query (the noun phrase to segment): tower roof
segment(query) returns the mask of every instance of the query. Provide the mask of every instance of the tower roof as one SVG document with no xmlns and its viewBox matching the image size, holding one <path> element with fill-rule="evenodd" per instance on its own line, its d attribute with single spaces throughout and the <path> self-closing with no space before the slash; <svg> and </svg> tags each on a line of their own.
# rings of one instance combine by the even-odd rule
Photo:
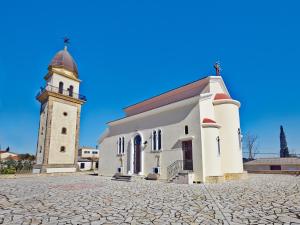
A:
<svg viewBox="0 0 300 225">
<path fill-rule="evenodd" d="M 69 71 L 74 73 L 77 78 L 78 78 L 78 71 L 76 63 L 73 58 L 70 54 L 67 49 L 67 47 L 66 47 L 62 50 L 58 51 L 51 61 L 49 65 L 49 67 L 54 67 L 63 68 Z"/>
</svg>

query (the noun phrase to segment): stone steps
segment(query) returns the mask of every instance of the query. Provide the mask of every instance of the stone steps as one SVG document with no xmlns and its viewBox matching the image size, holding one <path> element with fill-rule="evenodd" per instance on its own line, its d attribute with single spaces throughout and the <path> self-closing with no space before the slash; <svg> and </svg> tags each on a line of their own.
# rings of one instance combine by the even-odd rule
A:
<svg viewBox="0 0 300 225">
<path fill-rule="evenodd" d="M 182 171 L 180 172 L 169 181 L 170 183 L 185 184 L 189 184 L 193 183 L 193 172 L 191 171 Z"/>
<path fill-rule="evenodd" d="M 114 176 L 111 180 L 116 181 L 120 181 L 131 182 L 132 176 L 124 175 L 116 175 L 118 176 Z"/>
</svg>

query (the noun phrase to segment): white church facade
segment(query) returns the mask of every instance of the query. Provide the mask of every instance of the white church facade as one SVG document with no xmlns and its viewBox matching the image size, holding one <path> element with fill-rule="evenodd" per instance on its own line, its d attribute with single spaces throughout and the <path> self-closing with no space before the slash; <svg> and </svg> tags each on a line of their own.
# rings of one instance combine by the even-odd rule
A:
<svg viewBox="0 0 300 225">
<path fill-rule="evenodd" d="M 100 152 L 99 167 L 99 175 L 111 176 L 118 172 L 123 174 L 147 176 L 152 173 L 160 174 L 160 179 L 170 180 L 182 171 L 187 171 L 193 182 L 212 182 L 234 177 L 240 177 L 243 173 L 241 134 L 239 112 L 240 102 L 231 98 L 222 78 L 217 68 L 217 75 L 206 77 L 125 108 L 126 117 L 107 123 L 108 127 L 99 139 Z"/>
</svg>

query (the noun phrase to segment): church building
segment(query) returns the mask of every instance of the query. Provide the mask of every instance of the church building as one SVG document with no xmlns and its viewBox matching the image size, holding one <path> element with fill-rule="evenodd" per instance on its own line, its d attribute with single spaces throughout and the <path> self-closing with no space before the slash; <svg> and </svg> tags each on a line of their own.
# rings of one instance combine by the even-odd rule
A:
<svg viewBox="0 0 300 225">
<path fill-rule="evenodd" d="M 216 182 L 231 178 L 240 178 L 243 174 L 242 149 L 239 112 L 240 102 L 232 98 L 220 74 L 219 65 L 215 64 L 216 75 L 209 76 L 129 106 L 124 109 L 126 116 L 122 118 L 107 123 L 108 127 L 99 139 L 100 152 L 99 167 L 99 175 L 111 176 L 118 172 L 125 175 L 134 175 L 147 176 L 151 174 L 159 174 L 160 179 L 171 181 L 185 171 L 188 175 L 190 182 Z"/>
<path fill-rule="evenodd" d="M 77 169 L 77 156 L 81 107 L 86 101 L 86 97 L 79 94 L 79 89 L 81 80 L 79 80 L 77 65 L 65 46 L 65 48 L 57 53 L 52 60 L 48 68 L 48 72 L 44 78 L 46 82 L 45 86 L 40 91 L 36 97 L 41 104 L 39 129 L 36 156 L 36 164 L 33 171 L 35 173 L 75 172 Z"/>
</svg>

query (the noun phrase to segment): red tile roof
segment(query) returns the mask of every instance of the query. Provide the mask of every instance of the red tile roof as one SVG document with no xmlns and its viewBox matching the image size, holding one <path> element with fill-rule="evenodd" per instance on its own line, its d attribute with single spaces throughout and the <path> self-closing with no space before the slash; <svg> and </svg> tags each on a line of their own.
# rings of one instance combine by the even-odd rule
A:
<svg viewBox="0 0 300 225">
<path fill-rule="evenodd" d="M 171 90 L 161 94 L 145 100 L 130 106 L 126 107 L 124 110 L 126 114 L 127 117 L 157 108 L 176 102 L 189 98 L 199 95 L 203 89 L 204 89 L 207 84 L 209 80 L 208 77 L 205 77 L 201 79 L 187 84 L 177 88 Z"/>
<path fill-rule="evenodd" d="M 224 93 L 217 93 L 215 96 L 214 100 L 231 99 L 231 97 Z"/>
<path fill-rule="evenodd" d="M 217 123 L 213 120 L 208 118 L 204 118 L 203 121 L 203 123 Z"/>
</svg>

